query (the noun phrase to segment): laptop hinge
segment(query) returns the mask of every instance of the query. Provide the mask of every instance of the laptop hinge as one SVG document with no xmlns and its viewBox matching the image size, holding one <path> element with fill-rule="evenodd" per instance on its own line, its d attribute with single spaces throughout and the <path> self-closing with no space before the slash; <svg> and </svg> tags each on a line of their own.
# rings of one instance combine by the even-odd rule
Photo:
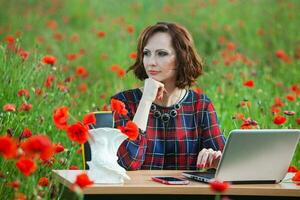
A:
<svg viewBox="0 0 300 200">
<path fill-rule="evenodd" d="M 251 180 L 247 181 L 230 181 L 231 184 L 275 184 L 276 182 L 276 180 Z"/>
</svg>

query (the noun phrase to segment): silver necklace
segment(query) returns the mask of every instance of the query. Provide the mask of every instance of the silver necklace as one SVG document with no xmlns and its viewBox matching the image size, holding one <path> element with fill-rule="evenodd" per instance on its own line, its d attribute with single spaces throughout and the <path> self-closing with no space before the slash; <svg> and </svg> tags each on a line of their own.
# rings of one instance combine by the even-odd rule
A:
<svg viewBox="0 0 300 200">
<path fill-rule="evenodd" d="M 156 105 L 154 104 L 151 105 L 151 110 L 153 113 L 154 118 L 159 118 L 161 119 L 163 123 L 167 123 L 170 119 L 171 117 L 174 118 L 177 116 L 177 109 L 178 111 L 181 107 L 181 104 L 180 99 L 182 94 L 182 90 L 179 97 L 178 104 L 177 102 L 169 112 L 165 112 L 163 113 L 162 111 L 158 110 Z"/>
</svg>

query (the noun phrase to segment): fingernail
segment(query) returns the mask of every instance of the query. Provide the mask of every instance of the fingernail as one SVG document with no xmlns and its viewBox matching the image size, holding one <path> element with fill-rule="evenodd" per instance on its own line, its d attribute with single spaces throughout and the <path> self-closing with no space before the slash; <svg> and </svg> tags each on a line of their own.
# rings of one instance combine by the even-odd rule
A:
<svg viewBox="0 0 300 200">
<path fill-rule="evenodd" d="M 201 163 L 196 166 L 199 168 L 203 168 L 205 166 L 203 165 L 205 164 Z"/>
</svg>

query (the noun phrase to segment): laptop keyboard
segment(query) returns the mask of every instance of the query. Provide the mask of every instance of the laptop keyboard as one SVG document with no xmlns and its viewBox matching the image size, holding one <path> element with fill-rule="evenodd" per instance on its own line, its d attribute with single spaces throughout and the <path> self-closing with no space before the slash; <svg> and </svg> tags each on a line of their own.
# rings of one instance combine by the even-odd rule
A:
<svg viewBox="0 0 300 200">
<path fill-rule="evenodd" d="M 213 172 L 183 172 L 183 176 L 187 177 L 188 178 L 193 179 L 197 181 L 206 182 L 206 183 L 208 182 L 215 177 L 215 173 Z"/>
<path fill-rule="evenodd" d="M 186 172 L 189 174 L 196 176 L 200 176 L 204 178 L 211 179 L 215 177 L 215 173 L 207 172 Z"/>
</svg>

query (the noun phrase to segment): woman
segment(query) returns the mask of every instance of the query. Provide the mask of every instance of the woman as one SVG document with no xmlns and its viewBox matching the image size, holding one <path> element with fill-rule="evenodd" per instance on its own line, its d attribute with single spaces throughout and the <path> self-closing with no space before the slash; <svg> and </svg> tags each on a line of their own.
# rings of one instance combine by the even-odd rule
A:
<svg viewBox="0 0 300 200">
<path fill-rule="evenodd" d="M 144 81 L 144 87 L 121 92 L 112 97 L 121 101 L 125 104 L 128 111 L 127 116 L 115 115 L 115 127 L 120 126 L 124 126 L 128 120 L 133 120 L 139 128 L 140 132 L 138 138 L 134 141 L 127 140 L 123 142 L 118 151 L 119 164 L 128 170 L 147 169 L 187 169 L 191 170 L 204 167 L 211 168 L 216 168 L 221 156 L 221 152 L 224 146 L 225 139 L 220 130 L 216 113 L 212 103 L 208 97 L 204 94 L 199 94 L 189 89 L 196 81 L 197 77 L 202 74 L 203 65 L 200 58 L 195 50 L 192 38 L 189 32 L 183 27 L 174 23 L 159 23 L 148 27 L 140 35 L 138 41 L 136 62 L 128 70 L 132 70 L 137 78 Z"/>
</svg>

